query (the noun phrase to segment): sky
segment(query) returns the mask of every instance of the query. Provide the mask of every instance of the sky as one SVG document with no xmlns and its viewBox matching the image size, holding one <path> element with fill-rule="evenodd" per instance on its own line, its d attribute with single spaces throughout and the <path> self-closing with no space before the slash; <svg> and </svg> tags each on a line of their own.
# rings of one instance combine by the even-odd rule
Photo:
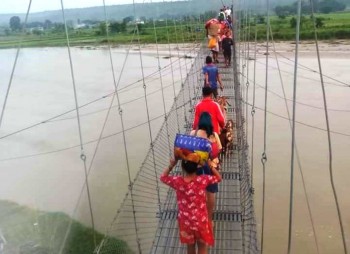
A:
<svg viewBox="0 0 350 254">
<path fill-rule="evenodd" d="M 13 13 L 26 13 L 27 11 L 30 0 L 0 0 L 0 14 Z M 32 0 L 32 3 L 30 13 L 51 10 L 57 10 L 61 8 L 61 0 Z M 80 8 L 96 6 L 103 6 L 103 0 L 63 0 L 64 6 L 66 8 Z M 106 5 L 128 4 L 132 4 L 133 0 L 105 0 Z M 136 4 L 137 3 L 141 3 L 146 2 L 144 3 L 157 2 L 161 2 L 164 0 L 134 0 Z M 167 0 L 165 1 L 169 2 L 172 0 Z"/>
</svg>

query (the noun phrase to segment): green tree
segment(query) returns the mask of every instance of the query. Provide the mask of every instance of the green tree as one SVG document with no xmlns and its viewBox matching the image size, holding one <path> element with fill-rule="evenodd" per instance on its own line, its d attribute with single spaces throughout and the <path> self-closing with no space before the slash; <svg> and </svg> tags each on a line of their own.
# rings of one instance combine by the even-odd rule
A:
<svg viewBox="0 0 350 254">
<path fill-rule="evenodd" d="M 6 28 L 4 31 L 6 36 L 9 36 L 10 34 L 10 29 Z"/>
<path fill-rule="evenodd" d="M 264 24 L 265 22 L 265 17 L 262 15 L 258 15 L 257 18 L 257 23 L 260 24 Z"/>
<path fill-rule="evenodd" d="M 9 24 L 12 31 L 16 31 L 21 29 L 21 21 L 19 17 L 18 16 L 14 16 L 10 18 Z"/>
<path fill-rule="evenodd" d="M 34 29 L 33 32 L 33 34 L 38 35 L 42 35 L 43 33 L 43 31 L 36 29 Z"/>
<path fill-rule="evenodd" d="M 60 33 L 65 31 L 65 27 L 63 23 L 54 23 L 53 28 L 53 32 Z"/>
<path fill-rule="evenodd" d="M 107 30 L 105 29 L 109 29 L 108 32 L 110 31 L 110 24 L 107 22 L 100 22 L 99 26 L 99 30 L 97 31 L 96 32 L 97 35 L 105 35 L 107 34 Z"/>
<path fill-rule="evenodd" d="M 290 21 L 290 24 L 291 28 L 296 28 L 297 23 L 297 19 L 294 17 L 292 17 Z M 300 29 L 306 22 L 306 20 L 305 16 L 301 16 L 300 21 Z"/>
<path fill-rule="evenodd" d="M 137 28 L 139 33 L 142 34 L 144 34 L 144 31 L 145 25 L 141 24 L 137 24 Z"/>
<path fill-rule="evenodd" d="M 128 24 L 126 23 L 130 23 L 129 22 L 134 20 L 134 17 L 132 16 L 127 16 L 129 17 L 125 17 L 123 20 L 123 23 Z"/>
<path fill-rule="evenodd" d="M 297 21 L 295 17 L 292 17 L 290 21 L 290 26 L 291 28 L 295 28 L 297 24 Z"/>
<path fill-rule="evenodd" d="M 346 5 L 345 4 L 335 0 L 324 0 L 320 2 L 319 3 L 319 11 L 326 14 L 332 12 L 342 11 L 346 9 Z"/>
<path fill-rule="evenodd" d="M 320 17 L 316 17 L 315 22 L 316 28 L 320 28 L 324 27 L 324 18 Z"/>
<path fill-rule="evenodd" d="M 285 18 L 285 17 L 290 15 L 295 14 L 295 10 L 294 10 L 293 6 L 276 6 L 274 10 L 276 14 L 279 18 Z"/>
<path fill-rule="evenodd" d="M 44 25 L 45 29 L 49 29 L 52 28 L 52 24 L 53 25 L 51 21 L 47 19 L 46 19 L 44 23 Z"/>
<path fill-rule="evenodd" d="M 126 23 L 122 22 L 123 23 L 117 22 L 112 22 L 110 25 L 110 31 L 114 33 L 116 33 L 125 32 L 126 30 Z"/>
</svg>

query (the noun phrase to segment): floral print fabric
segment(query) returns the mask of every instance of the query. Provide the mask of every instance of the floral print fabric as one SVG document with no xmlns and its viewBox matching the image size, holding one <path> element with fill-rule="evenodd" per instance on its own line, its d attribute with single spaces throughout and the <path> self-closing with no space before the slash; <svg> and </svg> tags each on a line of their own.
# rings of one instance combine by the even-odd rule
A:
<svg viewBox="0 0 350 254">
<path fill-rule="evenodd" d="M 202 175 L 198 176 L 189 182 L 185 182 L 184 178 L 180 176 L 168 176 L 162 175 L 160 180 L 171 187 L 176 191 L 178 207 L 178 219 L 181 243 L 192 244 L 198 240 L 212 246 L 214 243 L 212 228 L 209 224 L 206 203 L 206 187 L 211 184 L 220 182 L 216 176 L 208 175 Z"/>
</svg>

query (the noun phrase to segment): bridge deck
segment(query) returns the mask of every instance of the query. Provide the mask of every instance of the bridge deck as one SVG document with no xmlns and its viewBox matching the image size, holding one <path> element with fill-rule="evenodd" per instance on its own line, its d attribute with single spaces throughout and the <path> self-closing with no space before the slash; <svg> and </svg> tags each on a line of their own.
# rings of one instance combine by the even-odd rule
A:
<svg viewBox="0 0 350 254">
<path fill-rule="evenodd" d="M 236 145 L 234 145 L 234 150 L 229 150 L 225 156 L 222 156 L 222 181 L 219 185 L 219 191 L 216 196 L 216 204 L 213 218 L 215 225 L 214 229 L 215 245 L 209 249 L 209 253 L 224 253 L 222 254 L 242 253 L 242 220 L 240 200 L 240 174 L 238 164 L 238 153 L 236 149 Z M 186 253 L 186 245 L 182 245 L 179 240 L 179 235 L 176 217 L 177 213 L 176 196 L 174 191 L 170 191 L 165 206 L 160 215 L 160 221 L 153 247 L 152 253 Z M 231 105 L 227 111 L 227 119 L 232 119 L 235 123 L 234 99 L 233 68 L 222 68 L 224 64 L 218 64 L 225 89 L 221 94 L 227 97 Z M 203 85 L 203 76 L 199 82 Z M 196 97 L 195 100 L 197 101 L 202 97 Z M 234 127 L 234 134 L 237 133 Z M 222 57 L 219 61 L 223 62 Z"/>
<path fill-rule="evenodd" d="M 179 93 L 174 99 L 174 104 L 168 113 L 158 134 L 152 143 L 149 151 L 141 167 L 133 181 L 129 185 L 129 190 L 105 237 L 96 250 L 96 254 L 125 253 L 145 253 L 174 254 L 186 252 L 186 246 L 180 243 L 176 217 L 177 209 L 175 192 L 166 185 L 159 182 L 159 177 L 169 162 L 169 157 L 172 153 L 174 140 L 177 133 L 185 133 L 191 130 L 193 119 L 194 106 L 201 98 L 201 87 L 203 83 L 203 75 L 201 71 L 206 55 L 210 53 L 204 43 L 195 58 Z M 248 147 L 245 143 L 243 128 L 234 129 L 234 147 L 222 159 L 222 172 L 223 180 L 219 185 L 219 191 L 216 196 L 216 205 L 214 213 L 214 225 L 215 245 L 209 249 L 209 253 L 231 254 L 236 253 L 259 253 L 257 245 L 254 213 L 250 182 L 249 166 L 247 162 Z M 234 89 L 239 85 L 236 77 L 233 72 L 235 68 L 224 68 L 221 62 L 219 66 L 225 88 L 222 94 L 227 97 L 231 106 L 227 111 L 227 119 L 243 122 L 240 104 L 235 105 Z M 123 248 L 112 241 L 109 236 L 125 241 L 128 245 L 128 249 Z M 240 88 L 237 88 L 238 98 L 240 97 Z M 175 172 L 181 172 L 178 167 Z M 219 61 L 223 62 L 222 56 Z"/>
</svg>

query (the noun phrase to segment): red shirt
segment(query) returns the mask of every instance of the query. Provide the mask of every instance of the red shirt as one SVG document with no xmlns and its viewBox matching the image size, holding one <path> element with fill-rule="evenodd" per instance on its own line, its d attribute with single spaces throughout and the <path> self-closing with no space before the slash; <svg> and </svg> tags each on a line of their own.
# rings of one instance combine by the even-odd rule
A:
<svg viewBox="0 0 350 254">
<path fill-rule="evenodd" d="M 218 127 L 224 128 L 225 122 L 224 116 L 220 108 L 219 104 L 213 101 L 210 97 L 205 97 L 207 98 L 204 98 L 196 105 L 195 110 L 195 116 L 193 125 L 193 129 L 197 129 L 200 116 L 203 112 L 208 112 L 210 115 L 212 119 L 213 129 L 213 131 L 219 134 L 220 134 L 220 128 Z"/>
<path fill-rule="evenodd" d="M 208 175 L 202 175 L 196 176 L 196 178 L 189 182 L 186 182 L 182 176 L 171 176 L 161 175 L 160 180 L 174 189 L 176 192 L 178 208 L 178 219 L 180 230 L 180 239 L 182 243 L 193 244 L 197 238 L 210 245 L 213 245 L 214 241 L 211 226 L 209 223 L 206 202 L 206 187 L 211 184 L 217 183 L 220 181 L 216 176 Z"/>
</svg>

